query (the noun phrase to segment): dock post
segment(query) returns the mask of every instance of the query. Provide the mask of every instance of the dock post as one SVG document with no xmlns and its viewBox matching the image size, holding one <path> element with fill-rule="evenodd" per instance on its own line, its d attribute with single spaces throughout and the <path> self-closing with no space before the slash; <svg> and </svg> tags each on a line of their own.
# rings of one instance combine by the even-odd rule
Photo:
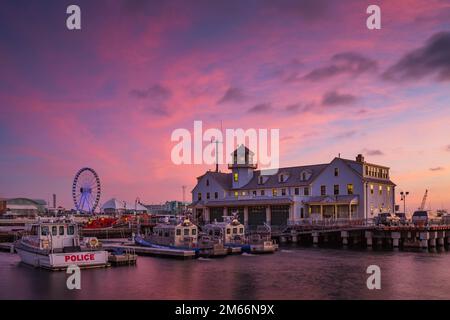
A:
<svg viewBox="0 0 450 320">
<path fill-rule="evenodd" d="M 398 248 L 399 246 L 400 239 L 401 237 L 401 233 L 399 232 L 392 232 L 391 235 L 393 246 L 394 248 Z"/>
<path fill-rule="evenodd" d="M 437 246 L 444 246 L 445 238 L 445 231 L 437 231 L 436 234 Z"/>
<path fill-rule="evenodd" d="M 436 243 L 437 233 L 436 231 L 432 232 L 429 232 L 429 246 L 434 248 L 435 246 L 436 248 Z"/>
<path fill-rule="evenodd" d="M 365 231 L 365 235 L 366 241 L 368 247 L 372 247 L 373 243 L 372 241 L 373 235 L 374 234 L 370 231 Z"/>
<path fill-rule="evenodd" d="M 313 240 L 313 244 L 316 245 L 319 243 L 319 232 L 313 232 L 312 234 Z"/>
<path fill-rule="evenodd" d="M 342 243 L 345 246 L 347 246 L 349 242 L 348 243 L 349 233 L 348 231 L 341 231 Z"/>
<path fill-rule="evenodd" d="M 428 249 L 428 244 L 429 236 L 430 236 L 428 232 L 420 232 L 419 234 L 420 244 L 421 248 L 426 249 Z"/>
</svg>

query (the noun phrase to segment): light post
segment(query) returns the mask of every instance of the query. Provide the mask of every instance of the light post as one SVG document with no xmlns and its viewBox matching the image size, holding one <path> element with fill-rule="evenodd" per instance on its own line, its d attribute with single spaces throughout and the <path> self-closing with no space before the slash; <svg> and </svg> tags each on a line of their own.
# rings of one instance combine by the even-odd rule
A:
<svg viewBox="0 0 450 320">
<path fill-rule="evenodd" d="M 403 200 L 404 206 L 404 213 L 406 216 L 406 198 L 409 194 L 409 192 L 408 191 L 404 192 L 402 191 L 400 192 L 401 198 L 402 202 Z"/>
</svg>

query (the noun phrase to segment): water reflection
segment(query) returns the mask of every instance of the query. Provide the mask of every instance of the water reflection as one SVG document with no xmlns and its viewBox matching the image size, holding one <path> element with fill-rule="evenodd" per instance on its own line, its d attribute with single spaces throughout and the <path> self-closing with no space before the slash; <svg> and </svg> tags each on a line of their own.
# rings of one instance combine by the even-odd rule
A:
<svg viewBox="0 0 450 320">
<path fill-rule="evenodd" d="M 231 256 L 221 259 L 206 259 L 183 261 L 140 256 L 137 266 L 88 270 L 82 270 L 81 289 L 71 291 L 66 288 L 67 275 L 63 272 L 51 272 L 26 266 L 20 263 L 19 256 L 0 252 L 0 299 L 215 299 L 432 299 L 450 299 L 450 254 L 442 251 L 431 252 L 357 251 L 350 249 L 331 249 L 287 247 L 272 255 L 250 256 Z M 380 266 L 382 290 L 368 290 L 366 286 L 367 275 L 366 268 L 372 264 Z"/>
</svg>

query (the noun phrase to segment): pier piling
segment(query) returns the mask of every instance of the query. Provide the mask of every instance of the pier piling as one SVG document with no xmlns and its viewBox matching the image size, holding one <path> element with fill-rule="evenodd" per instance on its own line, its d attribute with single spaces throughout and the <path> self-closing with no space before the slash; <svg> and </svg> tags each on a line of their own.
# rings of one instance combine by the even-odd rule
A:
<svg viewBox="0 0 450 320">
<path fill-rule="evenodd" d="M 365 231 L 365 235 L 366 241 L 368 247 L 372 247 L 373 243 L 373 233 L 370 231 Z"/>
<path fill-rule="evenodd" d="M 394 248 L 398 248 L 400 244 L 401 233 L 399 232 L 393 232 L 391 233 L 392 243 Z"/>
</svg>

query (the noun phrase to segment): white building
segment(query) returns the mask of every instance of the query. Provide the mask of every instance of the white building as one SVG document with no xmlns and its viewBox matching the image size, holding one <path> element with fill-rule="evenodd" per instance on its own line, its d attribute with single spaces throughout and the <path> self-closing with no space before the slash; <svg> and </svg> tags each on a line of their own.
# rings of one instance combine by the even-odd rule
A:
<svg viewBox="0 0 450 320">
<path fill-rule="evenodd" d="M 197 178 L 197 184 L 192 191 L 192 205 L 194 217 L 206 223 L 216 220 L 221 221 L 223 216 L 238 211 L 241 221 L 248 226 L 254 226 L 266 222 L 273 225 L 285 225 L 297 222 L 304 218 L 325 219 L 330 218 L 363 219 L 372 218 L 381 213 L 388 212 L 393 213 L 395 200 L 395 185 L 390 179 L 388 167 L 365 162 L 364 157 L 359 155 L 353 160 L 334 158 L 330 163 L 282 168 L 274 175 L 266 175 L 257 169 L 257 165 L 253 163 L 253 153 L 247 148 L 242 145 L 233 154 L 233 163 L 229 165 L 230 173 L 213 172 L 209 171 Z M 242 155 L 246 159 L 240 159 L 237 155 Z"/>
<path fill-rule="evenodd" d="M 142 205 L 141 204 L 136 202 L 134 203 L 127 203 L 126 201 L 122 201 L 115 198 L 112 198 L 104 203 L 101 208 L 101 212 L 105 213 L 106 214 L 113 214 L 138 213 L 147 213 L 147 208 Z"/>
</svg>

